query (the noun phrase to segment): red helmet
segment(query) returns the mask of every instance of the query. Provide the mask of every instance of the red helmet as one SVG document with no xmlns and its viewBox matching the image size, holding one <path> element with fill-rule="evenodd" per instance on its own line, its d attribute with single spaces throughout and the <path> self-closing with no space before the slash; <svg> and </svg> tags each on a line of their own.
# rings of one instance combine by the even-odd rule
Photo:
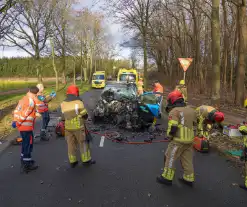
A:
<svg viewBox="0 0 247 207">
<path fill-rule="evenodd" d="M 215 112 L 214 115 L 214 119 L 216 122 L 220 122 L 224 121 L 224 113 L 220 112 Z"/>
<path fill-rule="evenodd" d="M 173 103 L 179 99 L 182 99 L 183 97 L 182 93 L 180 91 L 176 90 L 172 91 L 172 92 L 168 94 L 167 101 L 171 103 L 171 104 L 175 104 Z"/>
<path fill-rule="evenodd" d="M 76 95 L 74 96 L 79 96 L 79 89 L 76 85 L 72 85 L 70 86 L 69 86 L 67 90 L 67 94 Z"/>
</svg>

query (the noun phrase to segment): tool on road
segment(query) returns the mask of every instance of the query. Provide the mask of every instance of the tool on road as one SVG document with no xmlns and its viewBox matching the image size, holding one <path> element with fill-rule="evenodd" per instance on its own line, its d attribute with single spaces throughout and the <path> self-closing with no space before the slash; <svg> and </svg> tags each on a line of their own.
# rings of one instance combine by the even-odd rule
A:
<svg viewBox="0 0 247 207">
<path fill-rule="evenodd" d="M 205 137 L 201 136 L 203 137 L 196 136 L 194 139 L 194 143 L 193 146 L 197 151 L 202 152 L 209 152 L 209 140 Z"/>
</svg>

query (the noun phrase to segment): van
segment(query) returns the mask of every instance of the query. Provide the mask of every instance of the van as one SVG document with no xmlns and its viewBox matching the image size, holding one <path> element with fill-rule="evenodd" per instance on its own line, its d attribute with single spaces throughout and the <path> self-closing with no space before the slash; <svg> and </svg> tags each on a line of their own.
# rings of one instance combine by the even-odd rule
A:
<svg viewBox="0 0 247 207">
<path fill-rule="evenodd" d="M 137 85 L 138 81 L 138 74 L 136 70 L 137 69 L 120 69 L 118 73 L 117 80 L 119 82 L 123 82 L 132 81 L 136 83 Z"/>
<path fill-rule="evenodd" d="M 106 80 L 105 71 L 95 71 L 97 72 L 93 73 L 92 82 L 92 88 L 104 88 L 106 84 Z"/>
</svg>

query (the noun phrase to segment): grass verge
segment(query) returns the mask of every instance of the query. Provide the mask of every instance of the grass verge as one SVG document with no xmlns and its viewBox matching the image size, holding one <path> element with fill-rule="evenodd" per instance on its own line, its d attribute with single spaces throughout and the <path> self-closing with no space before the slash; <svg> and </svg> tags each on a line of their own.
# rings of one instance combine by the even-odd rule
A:
<svg viewBox="0 0 247 207">
<path fill-rule="evenodd" d="M 22 89 L 27 88 L 33 85 L 35 85 L 38 83 L 35 81 L 24 81 L 10 80 L 12 81 L 6 80 L 0 80 L 0 91 L 3 92 L 11 90 Z M 45 85 L 49 85 L 54 84 L 54 81 L 45 81 L 44 83 Z"/>
<path fill-rule="evenodd" d="M 0 140 L 2 140 L 6 138 L 9 134 L 16 130 L 11 127 L 12 119 L 12 112 L 16 106 L 18 102 L 25 94 L 19 94 L 17 95 L 6 95 L 4 100 L 0 100 Z M 65 99 L 66 95 L 67 86 L 65 85 L 57 92 L 57 96 L 49 104 L 49 110 L 52 111 L 56 111 L 56 109 L 60 107 L 61 102 Z M 80 90 L 80 94 L 81 94 L 87 91 L 91 88 L 89 84 L 84 83 L 86 84 L 81 85 L 79 82 L 77 85 L 78 86 Z M 50 94 L 56 88 L 52 87 L 50 87 L 45 89 L 45 94 Z"/>
</svg>

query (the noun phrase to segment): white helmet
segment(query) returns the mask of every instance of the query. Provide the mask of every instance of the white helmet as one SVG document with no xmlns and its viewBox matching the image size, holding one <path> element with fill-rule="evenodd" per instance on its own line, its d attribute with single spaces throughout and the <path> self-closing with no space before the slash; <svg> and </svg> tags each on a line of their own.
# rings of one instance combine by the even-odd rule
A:
<svg viewBox="0 0 247 207">
<path fill-rule="evenodd" d="M 40 93 L 43 92 L 44 88 L 44 85 L 42 84 L 37 84 L 37 86 L 36 86 L 39 90 Z"/>
</svg>

